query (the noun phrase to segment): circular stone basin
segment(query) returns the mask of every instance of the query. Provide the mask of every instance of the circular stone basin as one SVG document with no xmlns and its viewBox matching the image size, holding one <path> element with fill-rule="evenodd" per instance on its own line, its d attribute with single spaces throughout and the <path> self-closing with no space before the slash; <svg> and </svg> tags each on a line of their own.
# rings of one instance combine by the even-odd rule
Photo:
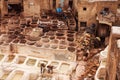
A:
<svg viewBox="0 0 120 80">
<path fill-rule="evenodd" d="M 62 33 L 56 33 L 57 36 L 64 36 L 64 34 Z"/>
<path fill-rule="evenodd" d="M 31 41 L 30 43 L 30 41 L 26 43 L 29 45 L 34 45 L 36 43 Z"/>
<path fill-rule="evenodd" d="M 56 39 L 52 40 L 51 43 L 59 44 L 57 43 L 60 42 Z"/>
<path fill-rule="evenodd" d="M 20 40 L 16 39 L 12 42 L 14 43 L 18 43 L 19 41 Z"/>
<path fill-rule="evenodd" d="M 53 49 L 57 49 L 58 47 L 58 45 L 51 45 L 52 50 Z"/>
<path fill-rule="evenodd" d="M 26 42 L 26 40 L 24 39 L 19 41 L 21 42 L 19 43 L 21 43 L 25 44 Z"/>
<path fill-rule="evenodd" d="M 67 42 L 63 40 L 59 42 L 61 43 L 59 44 L 66 45 L 67 45 Z"/>
<path fill-rule="evenodd" d="M 61 46 L 60 44 L 59 49 L 66 49 L 66 46 L 62 45 Z"/>
<path fill-rule="evenodd" d="M 46 48 L 49 48 L 50 46 L 50 44 L 44 44 L 45 49 Z"/>
<path fill-rule="evenodd" d="M 73 47 L 68 47 L 68 49 L 70 52 L 74 52 L 75 50 L 75 48 Z"/>
<path fill-rule="evenodd" d="M 61 36 L 57 36 L 57 39 L 61 39 L 65 40 L 66 38 Z"/>
<path fill-rule="evenodd" d="M 64 30 L 58 30 L 57 33 L 64 33 Z"/>
<path fill-rule="evenodd" d="M 54 25 L 50 28 L 54 31 L 55 31 L 59 28 L 55 25 Z"/>
<path fill-rule="evenodd" d="M 71 30 L 67 31 L 69 33 L 76 33 L 73 31 L 69 31 Z"/>
<path fill-rule="evenodd" d="M 15 35 L 9 35 L 9 38 L 14 39 L 18 37 Z"/>
<path fill-rule="evenodd" d="M 20 34 L 18 36 L 19 39 L 24 39 L 26 37 L 24 35 Z"/>
<path fill-rule="evenodd" d="M 8 43 L 12 42 L 13 39 L 10 39 L 6 40 L 6 43 Z"/>
<path fill-rule="evenodd" d="M 74 38 L 72 37 L 68 37 L 67 40 L 70 41 L 74 41 Z"/>
<path fill-rule="evenodd" d="M 13 34 L 13 31 L 9 31 L 8 34 Z"/>
<path fill-rule="evenodd" d="M 55 35 L 54 34 L 54 32 L 50 31 L 46 33 L 46 35 L 51 36 Z"/>
<path fill-rule="evenodd" d="M 49 41 L 49 39 L 47 38 L 42 38 L 42 42 L 48 43 Z"/>
<path fill-rule="evenodd" d="M 51 40 L 55 39 L 55 36 L 50 36 L 50 40 Z"/>
<path fill-rule="evenodd" d="M 70 25 L 74 25 L 74 23 L 70 23 Z"/>
<path fill-rule="evenodd" d="M 69 43 L 69 46 L 76 46 L 76 44 L 72 42 L 73 43 Z"/>
<path fill-rule="evenodd" d="M 36 45 L 36 47 L 42 47 L 42 43 L 40 42 L 38 42 L 34 45 Z"/>
<path fill-rule="evenodd" d="M 50 38 L 47 36 L 42 36 L 42 38 Z"/>
<path fill-rule="evenodd" d="M 32 37 L 28 36 L 28 40 L 33 41 L 41 40 L 40 39 L 40 37 Z"/>
<path fill-rule="evenodd" d="M 70 34 L 67 34 L 68 37 L 73 37 L 75 35 L 68 33 Z"/>
</svg>

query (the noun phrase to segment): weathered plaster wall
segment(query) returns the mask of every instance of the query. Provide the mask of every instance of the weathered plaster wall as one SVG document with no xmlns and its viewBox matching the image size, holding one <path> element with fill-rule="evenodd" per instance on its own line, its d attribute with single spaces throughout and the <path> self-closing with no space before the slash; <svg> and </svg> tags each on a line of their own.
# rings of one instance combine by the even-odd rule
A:
<svg viewBox="0 0 120 80">
<path fill-rule="evenodd" d="M 34 0 L 28 1 L 30 0 L 24 0 L 23 4 L 24 8 L 24 14 L 25 16 L 29 16 L 40 15 L 40 0 Z"/>
</svg>

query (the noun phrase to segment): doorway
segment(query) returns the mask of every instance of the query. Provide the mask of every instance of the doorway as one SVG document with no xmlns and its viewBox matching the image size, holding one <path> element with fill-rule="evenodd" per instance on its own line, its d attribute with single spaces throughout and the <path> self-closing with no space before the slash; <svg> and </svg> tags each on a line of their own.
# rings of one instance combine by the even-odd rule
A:
<svg viewBox="0 0 120 80">
<path fill-rule="evenodd" d="M 69 0 L 69 7 L 72 8 L 73 6 L 73 0 Z"/>
<path fill-rule="evenodd" d="M 17 4 L 8 4 L 8 13 L 14 13 L 19 14 L 23 11 L 23 7 L 21 3 Z"/>
</svg>

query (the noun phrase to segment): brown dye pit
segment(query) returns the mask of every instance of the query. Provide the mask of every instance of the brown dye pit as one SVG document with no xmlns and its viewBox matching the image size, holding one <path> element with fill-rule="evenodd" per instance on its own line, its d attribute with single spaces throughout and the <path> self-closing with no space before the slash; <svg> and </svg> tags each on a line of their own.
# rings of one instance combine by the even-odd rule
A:
<svg viewBox="0 0 120 80">
<path fill-rule="evenodd" d="M 10 39 L 6 40 L 6 43 L 8 43 L 12 42 L 13 39 Z"/>
<path fill-rule="evenodd" d="M 69 46 L 76 46 L 76 44 L 74 43 L 69 43 Z"/>
<path fill-rule="evenodd" d="M 73 47 L 68 47 L 68 49 L 70 52 L 74 52 L 75 50 L 75 48 Z"/>
<path fill-rule="evenodd" d="M 59 41 L 56 39 L 55 39 L 51 41 L 51 43 L 58 44 Z"/>
<path fill-rule="evenodd" d="M 50 44 L 44 44 L 45 49 L 46 48 L 49 48 L 50 46 Z"/>
<path fill-rule="evenodd" d="M 59 49 L 66 49 L 66 46 L 62 45 L 61 46 L 60 44 Z"/>
<path fill-rule="evenodd" d="M 55 35 L 54 34 L 54 32 L 50 31 L 46 33 L 46 35 L 51 36 Z"/>
<path fill-rule="evenodd" d="M 64 34 L 62 33 L 56 33 L 57 36 L 64 36 Z"/>
<path fill-rule="evenodd" d="M 49 36 L 42 36 L 42 38 L 49 38 Z"/>
<path fill-rule="evenodd" d="M 53 49 L 57 49 L 58 47 L 58 45 L 51 45 L 52 50 Z"/>
<path fill-rule="evenodd" d="M 73 37 L 75 35 L 68 33 L 70 34 L 67 34 L 68 37 Z"/>
<path fill-rule="evenodd" d="M 37 42 L 35 45 L 38 47 L 42 47 L 42 43 L 41 42 Z"/>
<path fill-rule="evenodd" d="M 65 45 L 67 45 L 67 42 L 62 40 L 61 42 L 60 40 L 60 44 Z"/>
<path fill-rule="evenodd" d="M 44 38 L 43 37 L 42 42 L 48 43 L 49 41 L 49 39 L 48 38 Z"/>
<path fill-rule="evenodd" d="M 58 30 L 57 33 L 64 33 L 64 30 Z"/>
<path fill-rule="evenodd" d="M 9 35 L 9 38 L 14 39 L 18 37 L 15 35 Z"/>
<path fill-rule="evenodd" d="M 61 36 L 57 36 L 57 39 L 60 39 L 65 40 L 66 38 Z"/>
<path fill-rule="evenodd" d="M 51 40 L 55 39 L 55 36 L 50 36 L 50 40 Z"/>
<path fill-rule="evenodd" d="M 72 37 L 68 37 L 67 40 L 70 41 L 74 41 L 74 38 Z"/>
<path fill-rule="evenodd" d="M 36 43 L 34 42 L 27 42 L 28 45 L 34 45 Z"/>
<path fill-rule="evenodd" d="M 14 43 L 18 43 L 19 41 L 20 40 L 16 39 L 12 42 Z"/>
<path fill-rule="evenodd" d="M 71 30 L 67 31 L 69 33 L 76 33 L 73 31 L 69 31 Z"/>
</svg>

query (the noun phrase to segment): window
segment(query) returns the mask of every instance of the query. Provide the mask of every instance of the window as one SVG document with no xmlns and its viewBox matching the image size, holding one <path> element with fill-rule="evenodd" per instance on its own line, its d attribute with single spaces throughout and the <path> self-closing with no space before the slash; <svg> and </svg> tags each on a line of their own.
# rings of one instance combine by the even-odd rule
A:
<svg viewBox="0 0 120 80">
<path fill-rule="evenodd" d="M 69 0 L 69 5 L 71 9 L 73 5 L 73 0 Z"/>
<path fill-rule="evenodd" d="M 80 22 L 80 26 L 82 27 L 86 27 L 87 26 L 87 22 Z"/>
<path fill-rule="evenodd" d="M 83 11 L 86 11 L 88 9 L 85 7 L 83 7 Z"/>
<path fill-rule="evenodd" d="M 103 10 L 107 12 L 109 12 L 109 8 L 104 8 Z"/>
</svg>

